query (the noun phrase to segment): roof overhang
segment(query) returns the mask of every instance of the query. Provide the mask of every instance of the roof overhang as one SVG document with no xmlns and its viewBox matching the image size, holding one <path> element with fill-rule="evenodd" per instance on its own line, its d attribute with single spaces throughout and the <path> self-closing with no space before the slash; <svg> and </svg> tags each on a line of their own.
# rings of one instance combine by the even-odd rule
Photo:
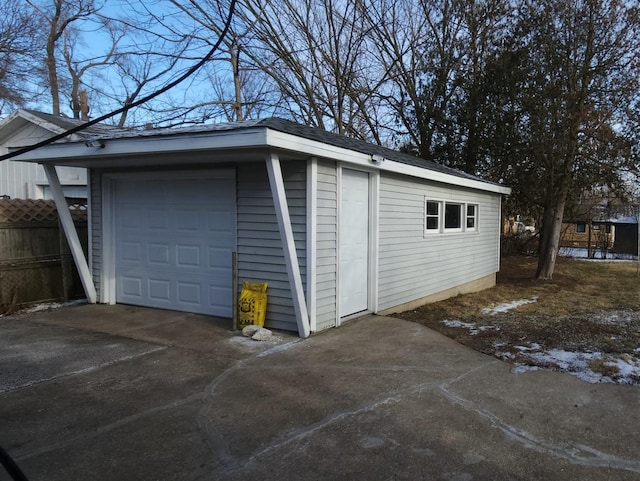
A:
<svg viewBox="0 0 640 481">
<path fill-rule="evenodd" d="M 1 122 L 0 123 L 0 143 L 5 141 L 30 124 L 38 126 L 54 134 L 62 133 L 64 129 L 33 114 L 23 110 L 15 111 Z"/>
<path fill-rule="evenodd" d="M 501 194 L 510 194 L 511 189 L 505 186 L 410 165 L 295 135 L 264 126 L 255 126 L 250 128 L 156 135 L 152 133 L 133 136 L 103 138 L 93 142 L 73 142 L 50 145 L 18 156 L 15 160 L 57 165 L 93 168 L 123 168 L 164 167 L 263 159 L 267 151 L 277 151 L 283 160 L 304 157 L 313 157 L 327 159 L 447 184 Z M 189 159 L 172 154 L 191 154 Z"/>
<path fill-rule="evenodd" d="M 284 150 L 292 150 L 312 156 L 350 163 L 369 168 L 373 167 L 380 170 L 458 186 L 508 195 L 512 190 L 508 187 L 473 179 L 453 175 L 428 169 L 422 168 L 383 158 L 375 158 L 371 155 L 292 135 L 275 130 L 268 130 L 268 144 L 273 147 Z"/>
</svg>

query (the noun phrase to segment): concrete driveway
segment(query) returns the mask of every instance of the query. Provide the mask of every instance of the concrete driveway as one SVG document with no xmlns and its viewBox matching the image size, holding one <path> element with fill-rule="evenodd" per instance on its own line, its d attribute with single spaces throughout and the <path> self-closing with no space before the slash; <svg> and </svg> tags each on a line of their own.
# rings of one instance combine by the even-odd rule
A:
<svg viewBox="0 0 640 481">
<path fill-rule="evenodd" d="M 308 480 L 320 479 L 413 480 L 640 480 L 640 391 L 637 387 L 588 384 L 568 375 L 543 371 L 513 374 L 510 365 L 473 351 L 419 325 L 392 318 L 370 316 L 305 340 L 279 333 L 276 341 L 256 342 L 229 331 L 229 321 L 194 315 L 125 306 L 84 305 L 47 312 L 0 318 L 0 443 L 16 460 L 30 480 Z"/>
</svg>

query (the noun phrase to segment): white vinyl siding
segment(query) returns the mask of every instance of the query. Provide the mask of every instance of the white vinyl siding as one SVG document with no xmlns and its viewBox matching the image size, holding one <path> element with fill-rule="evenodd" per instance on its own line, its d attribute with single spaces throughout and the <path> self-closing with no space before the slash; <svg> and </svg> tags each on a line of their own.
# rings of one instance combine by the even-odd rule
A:
<svg viewBox="0 0 640 481">
<path fill-rule="evenodd" d="M 382 174 L 380 182 L 379 239 L 379 280 L 378 309 L 382 310 L 431 295 L 486 276 L 498 271 L 498 259 L 500 204 L 500 195 L 423 181 Z M 482 226 L 477 232 L 446 232 L 424 236 L 425 214 L 425 199 L 440 199 L 444 203 L 477 204 L 477 225 Z"/>
<path fill-rule="evenodd" d="M 268 282 L 268 296 L 266 320 L 267 327 L 297 331 L 297 326 L 280 235 L 265 163 L 240 165 L 237 172 L 237 236 L 239 289 L 243 280 L 255 282 Z M 300 270 L 304 285 L 306 276 L 306 161 L 282 162 L 283 176 Z"/>
<path fill-rule="evenodd" d="M 0 162 L 0 196 L 8 196 L 11 198 L 35 198 L 35 192 L 31 192 L 33 189 L 33 181 L 41 175 L 44 176 L 44 172 L 41 166 L 36 164 L 9 160 Z"/>
<path fill-rule="evenodd" d="M 35 199 L 47 198 L 52 199 L 51 195 L 46 195 L 44 191 L 48 183 L 43 167 L 35 163 L 15 161 L 10 159 L 0 162 L 0 196 L 7 195 L 12 198 Z M 56 168 L 60 182 L 66 195 L 70 197 L 86 197 L 86 169 L 82 168 L 64 167 L 58 166 Z M 0 147 L 0 154 L 9 153 L 9 147 L 20 147 L 34 144 L 53 135 L 53 133 L 37 125 L 27 124 L 24 128 L 20 129 L 12 136 L 4 141 Z"/>
<path fill-rule="evenodd" d="M 323 162 L 318 162 L 317 215 L 316 294 L 316 321 L 317 331 L 335 326 L 337 317 L 336 306 L 337 294 L 336 285 L 337 267 L 336 269 L 337 255 L 337 170 L 335 163 Z"/>
</svg>

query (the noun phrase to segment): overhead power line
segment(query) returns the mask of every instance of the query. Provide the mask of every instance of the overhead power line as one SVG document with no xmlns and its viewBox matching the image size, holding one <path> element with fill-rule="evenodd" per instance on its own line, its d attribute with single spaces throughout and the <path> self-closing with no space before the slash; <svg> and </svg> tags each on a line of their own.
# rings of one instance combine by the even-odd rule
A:
<svg viewBox="0 0 640 481">
<path fill-rule="evenodd" d="M 237 0 L 231 0 L 227 17 L 224 26 L 218 39 L 215 44 L 205 56 L 182 75 L 160 89 L 138 100 L 109 113 L 65 131 L 52 137 L 32 145 L 24 147 L 4 155 L 0 156 L 0 161 L 6 160 L 40 148 L 62 139 L 68 136 L 81 131 L 91 126 L 141 105 L 166 92 L 179 84 L 188 78 L 205 64 L 213 55 L 220 46 L 229 31 Z"/>
</svg>

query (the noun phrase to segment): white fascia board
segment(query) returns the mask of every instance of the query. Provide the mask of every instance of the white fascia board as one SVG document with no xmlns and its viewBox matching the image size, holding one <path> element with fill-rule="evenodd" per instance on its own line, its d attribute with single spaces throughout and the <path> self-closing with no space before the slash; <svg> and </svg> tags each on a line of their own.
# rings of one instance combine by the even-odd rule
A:
<svg viewBox="0 0 640 481">
<path fill-rule="evenodd" d="M 396 173 L 447 184 L 502 194 L 511 194 L 511 188 L 466 178 L 409 165 L 386 159 L 380 163 L 373 163 L 370 155 L 320 142 L 273 130 L 268 130 L 267 141 L 270 147 L 299 152 L 315 156 L 353 164 L 369 168 L 374 168 L 384 171 Z"/>
<path fill-rule="evenodd" d="M 385 160 L 384 163 L 390 164 L 381 166 L 381 170 L 417 177 L 438 182 L 450 184 L 458 186 L 495 193 L 509 195 L 511 192 L 511 188 L 504 186 L 456 176 L 440 172 L 434 171 L 392 161 Z"/>
<path fill-rule="evenodd" d="M 20 117 L 55 134 L 59 134 L 65 131 L 65 129 L 38 116 L 29 112 L 23 110 L 19 110 L 20 114 Z"/>
<path fill-rule="evenodd" d="M 104 147 L 88 147 L 84 142 L 53 144 L 18 156 L 14 160 L 46 163 L 52 163 L 58 165 L 72 165 L 78 162 L 86 162 L 91 163 L 91 158 L 117 157 L 148 154 L 208 150 L 242 148 L 253 148 L 266 146 L 266 128 L 260 128 L 243 130 L 210 132 L 210 135 L 199 133 L 181 135 L 159 136 L 144 136 L 124 138 L 102 139 Z"/>
</svg>

